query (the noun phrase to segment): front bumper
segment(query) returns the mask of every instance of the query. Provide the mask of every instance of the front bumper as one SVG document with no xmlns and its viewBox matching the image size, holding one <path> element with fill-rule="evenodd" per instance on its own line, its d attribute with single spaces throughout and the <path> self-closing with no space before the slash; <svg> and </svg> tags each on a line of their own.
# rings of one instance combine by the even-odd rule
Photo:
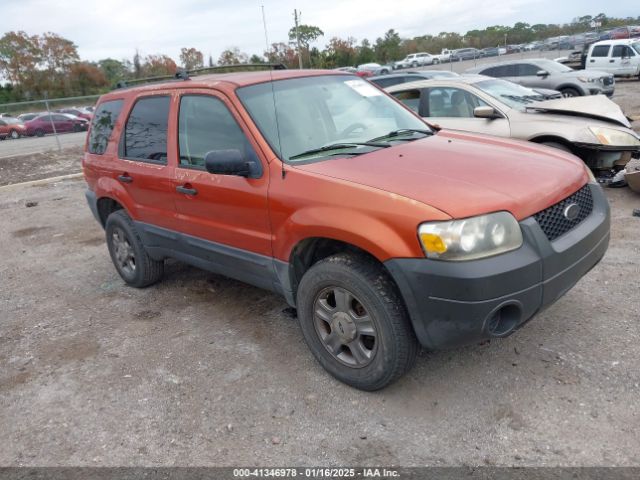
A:
<svg viewBox="0 0 640 480">
<path fill-rule="evenodd" d="M 417 338 L 425 348 L 434 349 L 468 344 L 492 337 L 507 336 L 561 297 L 583 276 L 600 261 L 607 249 L 609 240 L 609 206 L 599 185 L 590 185 L 594 203 L 592 213 L 574 228 L 551 243 L 534 218 L 530 217 L 520 222 L 524 241 L 522 247 L 512 252 L 484 259 L 461 262 L 448 262 L 425 259 L 393 259 L 384 263 L 396 282 L 405 301 Z"/>
</svg>

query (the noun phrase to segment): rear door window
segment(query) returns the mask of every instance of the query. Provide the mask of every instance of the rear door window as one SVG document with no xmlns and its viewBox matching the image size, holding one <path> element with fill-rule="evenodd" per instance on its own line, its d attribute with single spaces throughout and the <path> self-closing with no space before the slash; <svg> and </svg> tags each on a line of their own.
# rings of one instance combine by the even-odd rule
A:
<svg viewBox="0 0 640 480">
<path fill-rule="evenodd" d="M 114 100 L 104 102 L 98 106 L 92 119 L 89 137 L 89 143 L 88 147 L 89 153 L 102 155 L 105 152 L 116 121 L 122 108 L 123 100 Z"/>
<path fill-rule="evenodd" d="M 420 100 L 421 90 L 415 89 L 413 90 L 409 90 L 397 92 L 392 93 L 393 96 L 400 101 L 409 108 L 416 113 L 419 113 Z"/>
<path fill-rule="evenodd" d="M 591 55 L 593 57 L 606 57 L 609 55 L 610 45 L 598 45 L 593 48 Z"/>
<path fill-rule="evenodd" d="M 126 122 L 122 156 L 127 159 L 144 161 L 167 164 L 167 141 L 168 119 L 170 100 L 169 96 L 141 97 L 135 104 Z"/>
<path fill-rule="evenodd" d="M 617 45 L 613 47 L 613 48 L 611 56 L 615 58 L 628 58 L 634 56 L 634 54 L 630 46 L 624 45 Z"/>
<path fill-rule="evenodd" d="M 542 70 L 541 68 L 533 64 L 524 64 L 520 64 L 514 65 L 516 73 L 514 74 L 517 76 L 535 76 L 538 71 Z"/>
</svg>

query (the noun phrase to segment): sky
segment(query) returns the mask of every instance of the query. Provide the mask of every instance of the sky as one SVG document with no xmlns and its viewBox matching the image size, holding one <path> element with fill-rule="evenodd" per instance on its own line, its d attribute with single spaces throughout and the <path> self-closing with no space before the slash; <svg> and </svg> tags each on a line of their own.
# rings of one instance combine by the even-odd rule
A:
<svg viewBox="0 0 640 480">
<path fill-rule="evenodd" d="M 249 55 L 256 53 L 261 55 L 266 49 L 261 6 L 265 9 L 269 42 L 288 41 L 288 30 L 293 26 L 293 9 L 301 11 L 301 23 L 320 27 L 326 33 L 316 44 L 322 48 L 332 36 L 354 37 L 360 42 L 364 37 L 373 42 L 392 27 L 404 38 L 447 31 L 462 33 L 472 29 L 496 25 L 512 25 L 519 20 L 529 23 L 569 23 L 575 16 L 604 14 L 617 17 L 636 16 L 640 13 L 637 0 L 619 0 L 608 3 L 597 0 L 385 0 L 294 0 L 273 1 L 267 0 L 28 0 L 0 0 L 0 35 L 13 30 L 23 30 L 32 35 L 51 31 L 75 42 L 82 60 L 95 61 L 109 57 L 117 59 L 132 58 L 137 47 L 141 55 L 165 53 L 178 62 L 181 47 L 194 47 L 216 60 L 224 49 L 236 46 Z"/>
</svg>

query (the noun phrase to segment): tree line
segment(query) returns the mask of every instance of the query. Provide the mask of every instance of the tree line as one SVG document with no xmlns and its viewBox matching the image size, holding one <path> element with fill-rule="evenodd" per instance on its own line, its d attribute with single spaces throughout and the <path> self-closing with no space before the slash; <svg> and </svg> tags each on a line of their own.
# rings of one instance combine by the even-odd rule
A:
<svg viewBox="0 0 640 480">
<path fill-rule="evenodd" d="M 325 34 L 318 26 L 300 25 L 289 30 L 287 42 L 277 42 L 261 54 L 248 55 L 235 46 L 224 50 L 215 61 L 210 54 L 206 60 L 202 52 L 192 47 L 182 48 L 179 58 L 181 68 L 190 70 L 208 66 L 271 62 L 284 64 L 289 68 L 298 68 L 298 41 L 304 66 L 314 68 L 332 68 L 374 62 L 385 63 L 400 59 L 410 53 L 421 51 L 438 53 L 444 48 L 474 47 L 479 48 L 508 44 L 521 44 L 556 36 L 574 34 L 592 30 L 591 22 L 599 22 L 602 30 L 626 25 L 640 24 L 640 17 L 613 18 L 601 13 L 595 16 L 581 16 L 566 24 L 530 24 L 519 21 L 512 26 L 497 25 L 468 31 L 464 35 L 454 32 L 442 32 L 437 35 L 425 35 L 404 39 L 392 28 L 372 42 L 365 38 L 359 42 L 353 37 L 342 38 L 336 37 L 329 38 L 323 49 L 313 46 Z M 11 31 L 0 37 L 0 75 L 8 81 L 4 86 L 0 85 L 0 103 L 29 100 L 98 94 L 108 91 L 118 80 L 173 75 L 179 67 L 173 59 L 164 54 L 151 54 L 143 56 L 136 50 L 132 58 L 119 60 L 108 58 L 93 62 L 80 60 L 76 44 L 50 31 L 41 35 L 29 35 L 22 31 Z"/>
</svg>

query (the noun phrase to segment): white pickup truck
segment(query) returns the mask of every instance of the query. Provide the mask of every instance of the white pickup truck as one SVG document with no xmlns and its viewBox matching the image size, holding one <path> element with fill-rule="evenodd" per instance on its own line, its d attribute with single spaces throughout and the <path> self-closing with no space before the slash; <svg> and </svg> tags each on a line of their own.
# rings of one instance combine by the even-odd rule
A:
<svg viewBox="0 0 640 480">
<path fill-rule="evenodd" d="M 434 62 L 434 57 L 426 52 L 420 52 L 407 55 L 403 60 L 395 62 L 394 67 L 395 69 L 404 68 L 415 68 L 421 66 L 432 65 Z"/>
<path fill-rule="evenodd" d="M 433 55 L 434 64 L 436 64 L 450 62 L 451 58 L 452 50 L 446 49 L 442 49 L 440 54 Z"/>
</svg>

